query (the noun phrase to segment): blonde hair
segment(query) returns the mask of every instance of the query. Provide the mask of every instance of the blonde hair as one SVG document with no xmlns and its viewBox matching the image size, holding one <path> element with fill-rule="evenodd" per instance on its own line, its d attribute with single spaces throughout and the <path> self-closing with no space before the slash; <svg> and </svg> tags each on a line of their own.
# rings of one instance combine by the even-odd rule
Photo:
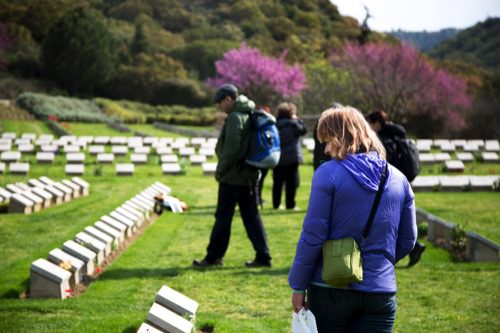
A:
<svg viewBox="0 0 500 333">
<path fill-rule="evenodd" d="M 318 123 L 317 134 L 319 141 L 325 143 L 331 143 L 331 148 L 330 155 L 336 159 L 343 159 L 349 154 L 362 153 L 372 151 L 377 151 L 384 159 L 386 155 L 384 147 L 361 113 L 355 108 L 348 106 L 328 109 L 322 113 Z"/>
<path fill-rule="evenodd" d="M 293 116 L 297 114 L 297 109 L 294 103 L 284 102 L 279 104 L 276 110 L 277 118 L 287 118 L 291 119 Z"/>
</svg>

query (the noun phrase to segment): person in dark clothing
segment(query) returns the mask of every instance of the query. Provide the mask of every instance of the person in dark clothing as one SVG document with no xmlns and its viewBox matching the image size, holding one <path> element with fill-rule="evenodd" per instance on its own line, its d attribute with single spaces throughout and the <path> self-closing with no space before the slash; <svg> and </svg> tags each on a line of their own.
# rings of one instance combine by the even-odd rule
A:
<svg viewBox="0 0 500 333">
<path fill-rule="evenodd" d="M 318 137 L 317 136 L 317 132 L 318 122 L 316 122 L 313 132 L 313 137 L 315 144 L 313 152 L 313 166 L 315 171 L 322 163 L 330 160 L 332 156 L 325 154 L 325 152 L 326 144 L 319 141 Z M 335 102 L 330 107 L 334 109 L 342 107 L 343 105 L 339 103 Z"/>
<path fill-rule="evenodd" d="M 393 123 L 389 121 L 389 118 L 387 113 L 381 110 L 375 110 L 367 115 L 366 118 L 372 129 L 376 132 L 386 151 L 386 158 L 389 163 L 394 165 L 393 161 L 396 155 L 396 146 L 395 142 L 396 138 L 406 138 L 406 130 L 402 125 Z M 422 254 L 425 250 L 425 245 L 417 241 L 413 249 L 409 254 L 410 259 L 408 265 L 410 267 L 415 265 L 420 259 Z"/>
<path fill-rule="evenodd" d="M 261 208 L 263 208 L 265 203 L 265 200 L 263 200 L 262 193 L 263 188 L 265 179 L 268 173 L 269 169 L 265 168 L 259 169 L 260 171 L 260 177 L 258 183 L 258 204 L 259 204 Z M 270 107 L 266 106 L 262 106 L 261 109 L 270 114 L 272 114 L 272 111 Z"/>
<path fill-rule="evenodd" d="M 299 163 L 303 163 L 303 157 L 300 142 L 300 137 L 306 134 L 307 130 L 302 120 L 298 119 L 296 106 L 292 103 L 281 103 L 277 109 L 277 126 L 280 136 L 281 156 L 277 167 L 273 169 L 273 208 L 280 208 L 282 190 L 284 184 L 286 196 L 285 200 L 286 204 L 286 209 L 296 209 L 296 205 L 295 200 L 296 190 L 299 185 L 299 171 L 298 169 Z"/>
<path fill-rule="evenodd" d="M 244 156 L 250 141 L 251 124 L 249 120 L 250 114 L 255 107 L 255 103 L 243 95 L 239 95 L 236 86 L 229 84 L 223 84 L 216 92 L 214 100 L 219 110 L 226 112 L 227 116 L 217 142 L 216 149 L 218 160 L 215 177 L 219 184 L 217 206 L 215 214 L 215 221 L 211 234 L 206 256 L 202 259 L 193 260 L 193 267 L 223 266 L 223 257 L 229 245 L 231 226 L 236 204 L 238 204 L 242 220 L 248 236 L 256 253 L 255 260 L 244 263 L 246 267 L 271 267 L 271 257 L 267 242 L 267 237 L 263 223 L 257 208 L 257 183 L 259 170 L 243 162 Z"/>
</svg>

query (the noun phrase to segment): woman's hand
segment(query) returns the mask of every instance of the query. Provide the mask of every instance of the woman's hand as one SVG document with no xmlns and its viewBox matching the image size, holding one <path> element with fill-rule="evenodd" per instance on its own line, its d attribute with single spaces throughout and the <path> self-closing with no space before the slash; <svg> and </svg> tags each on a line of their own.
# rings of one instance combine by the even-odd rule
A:
<svg viewBox="0 0 500 333">
<path fill-rule="evenodd" d="M 292 295 L 291 302 L 293 307 L 293 311 L 296 313 L 298 313 L 302 307 L 306 307 L 305 298 L 305 294 L 303 293 L 293 293 Z"/>
</svg>

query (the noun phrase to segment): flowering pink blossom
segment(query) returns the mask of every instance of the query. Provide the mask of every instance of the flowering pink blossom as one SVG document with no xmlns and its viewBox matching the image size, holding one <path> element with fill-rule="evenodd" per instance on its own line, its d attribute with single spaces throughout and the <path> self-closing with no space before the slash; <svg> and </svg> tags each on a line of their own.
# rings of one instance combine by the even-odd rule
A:
<svg viewBox="0 0 500 333">
<path fill-rule="evenodd" d="M 224 83 L 231 83 L 237 86 L 241 92 L 245 94 L 252 99 L 258 104 L 272 104 L 277 102 L 282 99 L 286 99 L 299 96 L 301 91 L 306 88 L 306 78 L 301 68 L 297 65 L 290 66 L 285 63 L 284 59 L 286 55 L 286 51 L 283 52 L 279 58 L 273 58 L 268 56 L 262 55 L 258 49 L 249 47 L 245 44 L 242 44 L 239 49 L 234 49 L 225 53 L 222 59 L 218 60 L 215 64 L 217 76 L 207 80 L 207 85 L 215 88 Z"/>
</svg>

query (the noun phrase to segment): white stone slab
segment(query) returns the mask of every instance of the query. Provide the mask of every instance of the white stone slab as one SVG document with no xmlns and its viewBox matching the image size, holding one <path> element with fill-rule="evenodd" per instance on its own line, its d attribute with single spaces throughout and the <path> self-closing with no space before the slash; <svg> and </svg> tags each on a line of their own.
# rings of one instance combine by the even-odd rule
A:
<svg viewBox="0 0 500 333">
<path fill-rule="evenodd" d="M 435 176 L 417 176 L 413 181 L 411 184 L 412 187 L 415 192 L 430 191 L 434 191 L 438 189 L 439 187 L 439 177 Z"/>
<path fill-rule="evenodd" d="M 174 333 L 191 333 L 193 326 L 191 322 L 187 320 L 168 309 L 156 303 L 154 303 L 150 309 L 147 318 L 148 321 L 167 332 Z"/>
<path fill-rule="evenodd" d="M 89 195 L 90 185 L 90 184 L 81 178 L 77 177 L 72 177 L 71 180 L 72 181 L 80 187 L 80 192 L 82 196 L 86 196 Z"/>
<path fill-rule="evenodd" d="M 113 238 L 115 242 L 117 245 L 123 242 L 125 238 L 125 232 L 122 232 L 116 229 L 101 221 L 97 221 L 94 225 L 95 228 Z"/>
<path fill-rule="evenodd" d="M 69 294 L 70 285 L 69 281 L 71 276 L 71 272 L 65 270 L 44 259 L 40 258 L 33 262 L 31 268 L 29 294 L 30 298 L 56 298 L 65 299 Z"/>
<path fill-rule="evenodd" d="M 140 206 L 144 207 L 150 211 L 152 211 L 152 210 L 154 206 L 154 202 L 150 200 L 147 200 L 143 197 L 139 195 L 137 195 L 130 199 L 130 200 L 137 204 L 142 205 Z"/>
<path fill-rule="evenodd" d="M 35 148 L 33 144 L 23 144 L 18 146 L 18 151 L 22 153 L 33 153 L 35 150 Z"/>
<path fill-rule="evenodd" d="M 204 155 L 192 155 L 188 157 L 192 165 L 201 165 L 201 164 L 206 162 L 207 160 L 206 156 Z"/>
<path fill-rule="evenodd" d="M 15 132 L 6 132 L 2 133 L 2 138 L 4 138 L 15 139 L 17 135 L 16 134 Z"/>
<path fill-rule="evenodd" d="M 178 163 L 179 160 L 177 155 L 163 155 L 160 157 L 161 163 Z"/>
<path fill-rule="evenodd" d="M 202 137 L 194 137 L 190 139 L 190 141 L 191 145 L 195 146 L 199 146 L 198 147 L 206 143 L 206 138 Z"/>
<path fill-rule="evenodd" d="M 133 153 L 135 154 L 131 154 L 130 159 L 132 163 L 137 164 L 143 164 L 147 163 L 148 159 L 148 155 L 144 154 L 137 154 Z"/>
<path fill-rule="evenodd" d="M 499 158 L 497 153 L 495 152 L 482 152 L 481 154 L 481 158 L 483 162 L 487 162 L 492 163 L 499 162 Z"/>
<path fill-rule="evenodd" d="M 114 154 L 106 153 L 102 153 L 97 155 L 97 162 L 102 163 L 112 163 L 114 160 Z"/>
<path fill-rule="evenodd" d="M 63 179 L 61 182 L 62 184 L 66 186 L 72 190 L 72 196 L 73 198 L 77 198 L 79 197 L 81 193 L 80 186 L 71 181 L 67 179 Z"/>
<path fill-rule="evenodd" d="M 115 210 L 109 214 L 110 217 L 123 224 L 127 226 L 127 228 L 131 230 L 134 234 L 136 230 L 136 226 L 135 221 L 119 213 Z"/>
<path fill-rule="evenodd" d="M 167 195 L 171 193 L 172 191 L 172 189 L 168 186 L 158 181 L 155 181 L 150 187 L 156 190 L 158 190 Z"/>
<path fill-rule="evenodd" d="M 142 323 L 137 332 L 138 333 L 164 333 L 164 331 L 158 329 L 151 325 L 147 323 Z"/>
<path fill-rule="evenodd" d="M 42 176 L 38 178 L 40 179 L 39 180 L 43 183 L 47 185 L 54 185 L 56 182 L 48 177 L 46 176 Z"/>
<path fill-rule="evenodd" d="M 80 232 L 75 235 L 75 241 L 81 245 L 88 248 L 96 254 L 97 263 L 98 265 L 102 263 L 105 257 L 111 253 L 111 245 L 107 246 L 107 243 L 102 242 L 86 233 Z"/>
<path fill-rule="evenodd" d="M 118 221 L 114 218 L 110 216 L 106 215 L 104 215 L 99 219 L 103 222 L 107 224 L 117 230 L 125 234 L 126 237 L 130 237 L 132 234 L 132 229 L 126 224 L 122 223 Z"/>
<path fill-rule="evenodd" d="M 215 175 L 217 164 L 216 162 L 205 162 L 207 163 L 203 163 L 201 167 L 202 167 L 203 174 L 206 175 L 212 176 Z"/>
<path fill-rule="evenodd" d="M 90 145 L 88 148 L 88 150 L 89 154 L 94 155 L 100 154 L 101 153 L 105 153 L 105 146 L 101 145 Z"/>
<path fill-rule="evenodd" d="M 184 142 L 174 142 L 170 144 L 172 149 L 177 151 L 185 147 L 188 143 Z"/>
<path fill-rule="evenodd" d="M 151 145 L 159 141 L 160 140 L 156 137 L 144 137 L 143 140 L 143 144 L 146 145 Z"/>
<path fill-rule="evenodd" d="M 162 137 L 156 142 L 163 144 L 167 144 L 169 145 L 174 142 L 174 138 L 170 137 Z"/>
<path fill-rule="evenodd" d="M 128 141 L 126 137 L 123 137 L 120 136 L 116 137 L 111 137 L 110 139 L 110 143 L 113 145 L 122 145 L 127 144 Z"/>
<path fill-rule="evenodd" d="M 16 193 L 22 194 L 21 193 L 25 191 L 22 188 L 15 184 L 7 184 L 4 188 L 13 194 Z"/>
<path fill-rule="evenodd" d="M 0 197 L 2 198 L 1 202 L 8 204 L 11 196 L 12 196 L 12 193 L 1 187 L 0 188 Z"/>
<path fill-rule="evenodd" d="M 453 172 L 463 172 L 465 167 L 464 163 L 462 161 L 458 160 L 447 160 L 449 161 L 445 161 L 445 163 L 444 167 L 446 171 Z"/>
<path fill-rule="evenodd" d="M 478 152 L 480 149 L 479 145 L 477 143 L 471 142 L 467 142 L 463 149 L 464 151 L 469 152 Z"/>
<path fill-rule="evenodd" d="M 449 141 L 443 141 L 440 146 L 440 150 L 443 152 L 455 152 L 456 149 L 454 144 Z"/>
<path fill-rule="evenodd" d="M 466 188 L 470 186 L 470 182 L 469 177 L 465 176 L 439 176 L 440 182 L 440 191 L 462 191 L 466 189 Z"/>
<path fill-rule="evenodd" d="M 30 164 L 28 163 L 11 163 L 10 162 L 9 167 L 10 174 L 19 175 L 27 175 L 29 172 L 30 168 Z"/>
<path fill-rule="evenodd" d="M 80 151 L 80 147 L 75 145 L 68 145 L 63 147 L 63 152 L 67 154 L 70 153 L 79 153 Z"/>
<path fill-rule="evenodd" d="M 17 194 L 12 194 L 9 199 L 9 203 L 8 210 L 9 213 L 15 213 L 30 214 L 34 212 L 35 203 L 24 196 L 22 194 L 16 193 Z"/>
<path fill-rule="evenodd" d="M 449 160 L 451 160 L 451 157 L 449 153 L 436 153 L 435 152 L 434 157 L 437 163 L 438 162 L 443 162 Z"/>
<path fill-rule="evenodd" d="M 116 164 L 115 167 L 116 175 L 121 176 L 129 175 L 133 175 L 135 171 L 135 167 L 134 164 L 130 163 L 118 163 L 120 164 Z"/>
<path fill-rule="evenodd" d="M 133 222 L 135 227 L 139 227 L 142 223 L 143 222 L 143 218 L 140 215 L 134 214 L 125 209 L 121 207 L 117 207 L 114 212 L 115 212 L 123 216 Z"/>
<path fill-rule="evenodd" d="M 68 201 L 72 200 L 73 196 L 73 190 L 65 185 L 59 182 L 57 182 L 52 185 L 52 186 L 64 193 L 64 197 L 63 197 L 65 202 Z"/>
<path fill-rule="evenodd" d="M 25 183 L 21 182 L 17 182 L 16 185 L 21 189 L 24 191 L 28 191 L 32 188 Z"/>
<path fill-rule="evenodd" d="M 457 152 L 456 155 L 457 159 L 463 162 L 472 162 L 474 161 L 474 157 L 472 153 L 468 152 Z"/>
<path fill-rule="evenodd" d="M 113 154 L 117 155 L 118 156 L 123 156 L 127 154 L 128 152 L 128 147 L 126 146 L 113 146 L 111 149 Z"/>
<path fill-rule="evenodd" d="M 46 185 L 44 188 L 44 190 L 50 193 L 54 196 L 53 199 L 53 203 L 54 205 L 58 205 L 64 202 L 65 200 L 65 193 L 60 190 L 56 188 L 52 185 Z"/>
<path fill-rule="evenodd" d="M 22 138 L 19 138 L 14 140 L 14 144 L 17 146 L 27 145 L 32 143 L 31 140 Z"/>
<path fill-rule="evenodd" d="M 129 148 L 138 147 L 143 145 L 143 141 L 142 137 L 137 137 L 138 136 L 134 137 L 129 137 L 127 141 L 127 145 Z"/>
<path fill-rule="evenodd" d="M 66 156 L 66 163 L 70 164 L 80 164 L 84 162 L 85 160 L 85 154 L 83 153 L 67 153 Z"/>
<path fill-rule="evenodd" d="M 484 149 L 488 152 L 500 152 L 500 145 L 498 140 L 485 140 L 485 144 Z"/>
<path fill-rule="evenodd" d="M 0 152 L 4 152 L 11 151 L 12 147 L 12 145 L 10 144 L 0 144 Z"/>
<path fill-rule="evenodd" d="M 47 191 L 42 188 L 38 188 L 36 187 L 31 189 L 31 191 L 37 196 L 43 199 L 43 207 L 41 208 L 45 209 L 50 207 L 54 201 L 54 195 Z"/>
<path fill-rule="evenodd" d="M 62 250 L 67 253 L 83 261 L 85 264 L 83 271 L 85 275 L 89 275 L 93 274 L 95 270 L 96 258 L 97 257 L 96 253 L 72 240 L 65 241 L 63 244 Z"/>
<path fill-rule="evenodd" d="M 157 147 L 156 150 L 157 155 L 161 155 L 159 156 L 166 155 L 171 155 L 173 151 L 171 147 Z M 174 156 L 176 156 L 175 154 Z"/>
<path fill-rule="evenodd" d="M 172 175 L 176 175 L 180 174 L 181 170 L 181 168 L 180 164 L 176 163 L 163 163 L 162 166 L 162 171 L 164 175 L 168 175 L 168 174 Z"/>
<path fill-rule="evenodd" d="M 157 294 L 155 300 L 155 302 L 163 306 L 181 316 L 194 317 L 198 308 L 199 304 L 197 302 L 183 294 L 165 285 L 163 285 Z"/>
<path fill-rule="evenodd" d="M 141 147 L 135 147 L 134 149 L 134 153 L 137 154 L 150 154 L 152 148 L 144 146 L 139 146 Z"/>
<path fill-rule="evenodd" d="M 139 203 L 129 200 L 122 205 L 125 209 L 132 210 L 136 211 L 136 212 L 140 213 L 144 220 L 144 221 L 150 218 L 150 211 L 145 207 L 140 205 Z"/>
<path fill-rule="evenodd" d="M 93 237 L 104 243 L 108 246 L 110 247 L 110 251 L 108 254 L 112 251 L 114 247 L 118 245 L 118 242 L 115 242 L 115 239 L 111 236 L 101 231 L 93 226 L 88 226 L 84 228 L 83 232 L 88 234 Z"/>
<path fill-rule="evenodd" d="M 20 160 L 22 156 L 21 152 L 17 151 L 5 151 L 0 154 L 0 159 L 2 162 L 9 163 L 16 162 Z"/>
<path fill-rule="evenodd" d="M 36 159 L 38 163 L 51 163 L 53 162 L 55 158 L 55 154 L 51 152 L 37 152 L 36 155 Z"/>
<path fill-rule="evenodd" d="M 34 133 L 23 133 L 22 135 L 21 133 L 21 138 L 29 139 L 30 141 L 34 141 L 36 139 L 37 135 Z"/>
<path fill-rule="evenodd" d="M 25 197 L 34 203 L 33 207 L 33 211 L 36 212 L 41 211 L 43 207 L 44 203 L 44 200 L 35 194 L 28 191 L 25 191 L 20 194 Z"/>
<path fill-rule="evenodd" d="M 56 145 L 52 144 L 53 145 L 44 145 L 40 146 L 40 150 L 43 152 L 57 153 L 59 149 L 60 148 Z"/>
<path fill-rule="evenodd" d="M 476 191 L 492 191 L 493 189 L 493 185 L 496 180 L 500 181 L 500 177 L 498 176 L 471 176 L 469 177 L 470 181 L 471 190 Z"/>
<path fill-rule="evenodd" d="M 71 265 L 71 272 L 70 285 L 74 286 L 82 281 L 85 267 L 85 263 L 81 260 L 61 250 L 61 249 L 56 248 L 49 252 L 48 256 L 48 260 L 54 264 L 59 266 L 63 263 Z"/>
<path fill-rule="evenodd" d="M 200 148 L 199 150 L 199 154 L 202 155 L 206 156 L 206 157 L 210 158 L 214 156 L 215 156 L 215 149 L 213 148 Z"/>
<path fill-rule="evenodd" d="M 182 157 L 188 157 L 195 154 L 196 153 L 195 148 L 191 147 L 184 147 L 179 149 L 179 155 Z"/>
<path fill-rule="evenodd" d="M 95 136 L 93 142 L 94 143 L 98 145 L 105 145 L 109 143 L 110 139 L 110 137 L 108 136 Z"/>
<path fill-rule="evenodd" d="M 138 225 L 140 226 L 145 222 L 146 218 L 146 217 L 141 210 L 137 210 L 137 209 L 132 207 L 128 204 L 124 203 L 118 208 L 122 209 L 130 214 L 132 214 L 138 221 Z"/>
<path fill-rule="evenodd" d="M 29 186 L 34 187 L 45 188 L 46 184 L 43 183 L 37 179 L 36 179 L 33 178 L 28 180 L 28 185 L 31 185 Z"/>
<path fill-rule="evenodd" d="M 40 140 L 46 140 L 50 141 L 54 140 L 54 135 L 48 134 L 42 134 L 37 138 Z"/>
</svg>

